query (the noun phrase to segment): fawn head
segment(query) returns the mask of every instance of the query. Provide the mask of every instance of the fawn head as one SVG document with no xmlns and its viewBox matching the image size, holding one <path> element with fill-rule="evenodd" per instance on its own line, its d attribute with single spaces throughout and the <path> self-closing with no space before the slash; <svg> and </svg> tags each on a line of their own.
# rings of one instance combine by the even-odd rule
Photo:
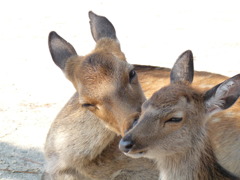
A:
<svg viewBox="0 0 240 180">
<path fill-rule="evenodd" d="M 65 75 L 73 84 L 78 93 L 79 102 L 83 108 L 90 111 L 100 118 L 105 125 L 116 133 L 123 134 L 121 127 L 125 125 L 124 119 L 126 121 L 127 116 L 135 112 L 139 112 L 141 108 L 141 104 L 145 101 L 145 97 L 140 86 L 136 73 L 133 66 L 127 63 L 124 53 L 121 50 L 114 27 L 108 19 L 102 16 L 98 16 L 92 12 L 89 12 L 90 23 L 92 35 L 96 43 L 95 49 L 90 53 L 84 56 L 78 56 L 73 46 L 61 37 L 55 32 L 51 32 L 49 35 L 49 47 L 52 58 L 56 65 L 63 71 Z"/>
<path fill-rule="evenodd" d="M 240 74 L 233 77 L 216 86 L 204 93 L 201 93 L 190 86 L 193 76 L 193 59 L 190 50 L 182 54 L 176 62 L 171 72 L 171 81 L 170 85 L 165 87 L 154 93 L 152 97 L 143 103 L 141 114 L 138 121 L 134 127 L 124 135 L 119 144 L 119 148 L 127 155 L 133 157 L 146 157 L 154 159 L 160 156 L 167 156 L 176 153 L 186 152 L 189 148 L 194 146 L 195 140 L 201 138 L 206 132 L 204 127 L 209 116 L 222 110 L 231 107 L 238 98 L 240 94 Z"/>
</svg>

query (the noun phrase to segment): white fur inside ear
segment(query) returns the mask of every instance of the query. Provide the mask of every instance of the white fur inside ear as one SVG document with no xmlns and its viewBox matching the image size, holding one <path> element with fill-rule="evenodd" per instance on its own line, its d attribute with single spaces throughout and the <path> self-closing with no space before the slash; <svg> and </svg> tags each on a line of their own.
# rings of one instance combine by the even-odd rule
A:
<svg viewBox="0 0 240 180">
<path fill-rule="evenodd" d="M 221 85 L 220 86 L 217 90 L 216 92 L 216 96 L 219 96 L 220 98 L 229 92 L 229 89 L 235 84 L 234 81 L 230 81 Z"/>
<path fill-rule="evenodd" d="M 231 87 L 234 85 L 234 81 L 230 81 L 228 82 L 223 84 L 219 86 L 214 95 L 206 101 L 205 102 L 206 109 L 209 114 L 210 115 L 214 114 L 222 110 L 223 110 L 224 104 L 227 102 L 224 100 L 227 96 Z"/>
<path fill-rule="evenodd" d="M 215 96 L 212 97 L 205 102 L 205 106 L 208 114 L 211 115 L 212 115 L 222 110 L 222 108 L 225 102 L 225 101 L 218 98 L 221 96 L 217 96 L 217 94 L 215 94 Z"/>
</svg>

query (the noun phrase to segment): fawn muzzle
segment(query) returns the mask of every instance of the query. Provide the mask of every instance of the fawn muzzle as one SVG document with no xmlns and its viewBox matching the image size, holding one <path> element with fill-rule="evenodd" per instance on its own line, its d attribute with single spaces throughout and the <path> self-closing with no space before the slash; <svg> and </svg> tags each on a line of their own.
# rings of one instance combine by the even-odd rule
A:
<svg viewBox="0 0 240 180">
<path fill-rule="evenodd" d="M 122 152 L 127 153 L 131 150 L 134 145 L 134 143 L 131 137 L 132 136 L 126 136 L 120 140 L 119 144 L 119 148 Z"/>
</svg>

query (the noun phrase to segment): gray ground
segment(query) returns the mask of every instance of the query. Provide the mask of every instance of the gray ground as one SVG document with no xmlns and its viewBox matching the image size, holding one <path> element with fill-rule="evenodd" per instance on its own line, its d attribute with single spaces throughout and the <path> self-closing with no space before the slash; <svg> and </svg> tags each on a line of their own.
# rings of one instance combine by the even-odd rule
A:
<svg viewBox="0 0 240 180">
<path fill-rule="evenodd" d="M 0 82 L 0 179 L 8 180 L 12 179 L 21 180 L 28 180 L 39 179 L 42 171 L 44 162 L 43 153 L 43 146 L 48 130 L 53 119 L 74 91 L 72 85 L 65 79 L 63 74 L 54 64 L 51 59 L 47 45 L 47 37 L 49 32 L 54 30 L 74 45 L 78 53 L 83 55 L 91 51 L 94 45 L 90 32 L 87 11 L 92 10 L 98 14 L 107 16 L 114 25 L 123 49 L 130 63 L 149 64 L 167 67 L 171 67 L 178 55 L 187 49 L 191 49 L 195 57 L 195 69 L 215 72 L 231 76 L 239 73 L 240 49 L 240 14 L 238 1 L 229 0 L 226 4 L 216 0 L 210 1 L 205 0 L 196 2 L 186 0 L 180 1 L 156 1 L 129 1 L 91 0 L 84 2 L 73 0 L 63 2 L 55 0 L 50 1 L 10 0 L 1 3 L 0 18 L 1 25 L 0 32 L 0 55 L 1 59 Z"/>
</svg>

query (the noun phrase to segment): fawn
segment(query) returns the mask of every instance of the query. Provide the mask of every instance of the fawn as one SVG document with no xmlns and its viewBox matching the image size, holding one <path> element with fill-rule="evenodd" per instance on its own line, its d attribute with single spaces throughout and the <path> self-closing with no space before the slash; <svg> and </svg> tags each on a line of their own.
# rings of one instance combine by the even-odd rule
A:
<svg viewBox="0 0 240 180">
<path fill-rule="evenodd" d="M 135 116 L 140 111 L 141 105 L 145 100 L 142 90 L 148 98 L 160 87 L 168 84 L 169 80 L 170 69 L 167 68 L 137 65 L 132 66 L 126 62 L 124 53 L 121 50 L 114 27 L 108 19 L 90 12 L 89 14 L 92 35 L 96 43 L 96 47 L 92 52 L 85 56 L 79 57 L 71 44 L 54 32 L 50 33 L 49 38 L 49 47 L 53 60 L 75 87 L 77 91 L 58 114 L 51 126 L 46 140 L 45 147 L 46 171 L 43 176 L 43 179 L 115 179 L 124 179 L 139 180 L 158 179 L 159 172 L 155 167 L 153 161 L 146 159 L 133 159 L 126 156 L 118 149 L 118 144 L 120 139 L 119 134 L 123 135 L 130 127 Z M 220 128 L 229 125 L 219 121 L 212 125 L 218 124 L 219 129 L 214 128 L 215 131 L 219 131 L 219 136 L 213 136 L 216 148 L 214 149 L 219 157 L 220 162 L 234 172 L 238 174 L 240 165 L 239 161 L 235 161 L 238 153 L 237 148 L 239 143 L 230 149 L 225 145 L 235 140 L 237 131 L 240 127 L 233 132 L 232 136 L 232 140 L 226 139 Z M 228 78 L 221 75 L 205 72 L 195 72 L 195 82 L 200 88 L 205 89 Z M 127 116 L 134 111 L 132 120 Z M 193 55 L 189 52 L 184 54 L 191 57 Z M 141 85 L 138 82 L 138 78 Z"/>
<path fill-rule="evenodd" d="M 134 158 L 145 157 L 152 159 L 156 161 L 160 171 L 159 179 L 164 180 L 171 180 L 175 179 L 182 180 L 205 180 L 235 179 L 239 179 L 232 175 L 219 165 L 213 151 L 210 139 L 207 132 L 207 122 L 212 115 L 220 111 L 227 109 L 233 105 L 240 95 L 240 74 L 228 79 L 207 91 L 203 93 L 198 90 L 191 87 L 190 84 L 193 79 L 193 63 L 192 59 L 184 58 L 180 58 L 175 64 L 171 72 L 171 84 L 162 88 L 153 94 L 151 98 L 143 103 L 142 110 L 139 120 L 135 125 L 121 140 L 118 147 L 127 155 Z"/>
</svg>

